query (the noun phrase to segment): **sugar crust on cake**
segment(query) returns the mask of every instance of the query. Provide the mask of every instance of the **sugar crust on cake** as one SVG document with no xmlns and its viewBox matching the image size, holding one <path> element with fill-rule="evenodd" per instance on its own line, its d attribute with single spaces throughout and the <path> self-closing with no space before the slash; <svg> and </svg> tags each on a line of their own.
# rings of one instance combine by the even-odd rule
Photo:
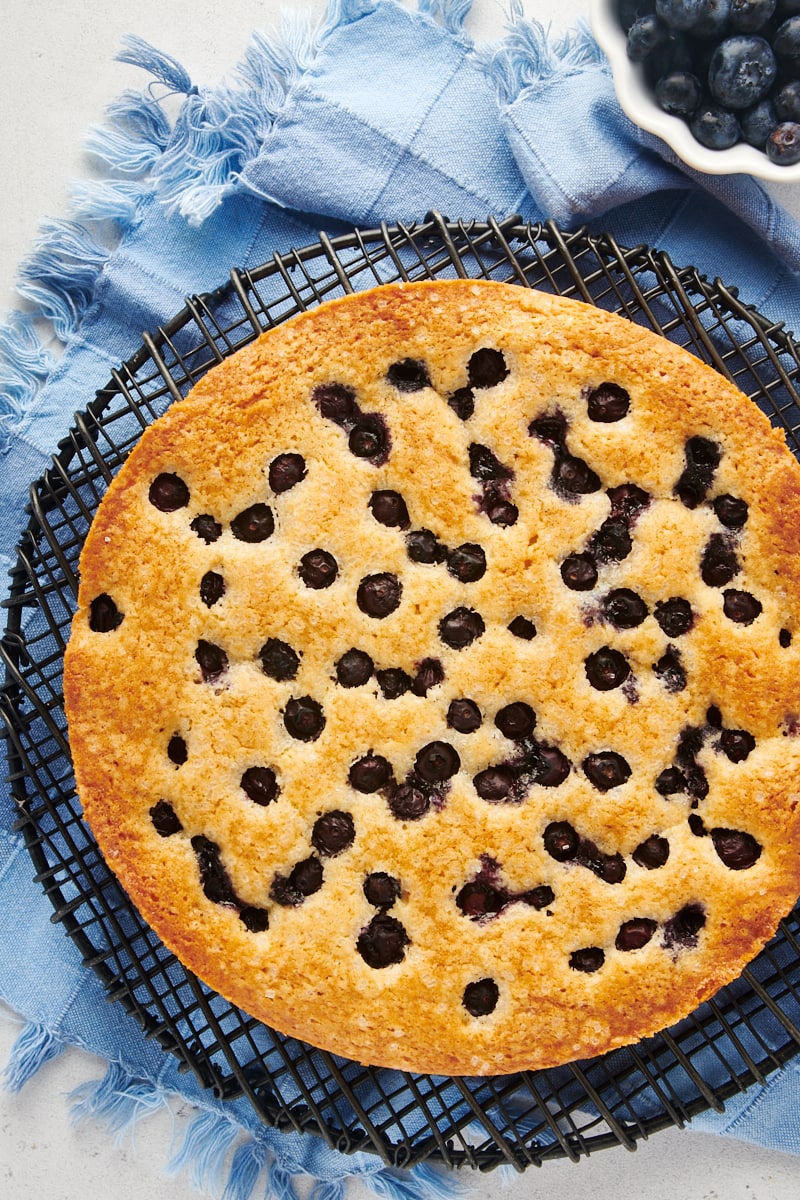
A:
<svg viewBox="0 0 800 1200">
<path fill-rule="evenodd" d="M 677 1020 L 741 972 L 800 893 L 800 633 L 800 467 L 759 409 L 717 374 L 659 336 L 585 304 L 502 284 L 455 281 L 382 287 L 329 303 L 279 326 L 219 365 L 145 433 L 103 500 L 82 552 L 79 604 L 65 661 L 65 699 L 79 795 L 103 854 L 144 917 L 182 961 L 228 999 L 282 1032 L 367 1063 L 438 1073 L 491 1074 L 550 1066 L 633 1042 Z M 599 691 L 586 674 L 590 656 L 613 649 L 628 666 L 624 681 Z M 589 418 L 587 397 L 611 382 L 630 398 L 626 413 L 610 421 Z M 287 706 L 309 699 L 320 707 L 325 726 L 306 741 L 287 728 Z M 376 616 L 358 605 L 374 575 L 400 582 L 395 608 Z M 622 588 L 641 599 L 647 614 L 629 629 L 612 624 L 607 596 Z M 319 849 L 321 816 L 349 813 L 354 836 L 342 850 Z M 656 606 L 678 597 L 692 609 L 691 629 L 669 637 L 655 617 Z M 528 705 L 536 719 L 528 738 L 505 736 L 495 718 L 511 704 Z M 373 791 L 353 787 L 353 765 L 371 757 L 387 761 L 391 777 Z M 353 648 L 373 660 L 367 682 L 343 687 L 335 665 Z M 408 525 L 385 525 L 374 516 L 376 491 L 401 495 Z M 464 733 L 447 724 L 451 702 L 467 697 L 478 707 L 480 726 Z M 248 767 L 268 768 L 277 794 L 256 802 L 241 786 Z M 283 491 L 269 485 L 269 464 L 289 454 L 303 475 Z M 421 791 L 426 811 L 400 820 L 394 798 L 403 784 Z M 271 532 L 251 543 L 234 534 L 237 516 L 252 509 Z M 747 502 L 743 525 L 723 525 L 714 506 L 720 496 Z M 634 857 L 650 837 L 669 843 L 664 865 L 643 867 Z M 224 670 L 204 673 L 196 657 L 201 642 L 224 651 Z M 435 562 L 412 560 L 410 534 L 433 533 Z M 542 751 L 563 756 L 569 775 L 547 786 Z M 598 578 L 583 590 L 565 584 L 566 561 Z M 430 782 L 418 771 L 451 768 L 440 743 L 457 753 L 456 773 Z M 636 920 L 644 945 L 618 950 L 620 930 Z M 479 614 L 482 630 L 454 618 L 445 642 L 441 619 L 463 610 Z M 405 672 L 408 690 L 388 698 L 386 671 Z M 153 809 L 163 801 L 181 828 L 165 834 Z M 162 483 L 167 512 L 153 503 L 153 481 L 167 477 L 186 487 Z M 683 778 L 678 792 L 655 787 L 670 768 Z M 758 615 L 739 609 L 729 591 L 757 599 Z M 604 791 L 586 773 L 590 763 L 611 773 Z M 214 882 L 212 855 L 228 879 Z M 202 537 L 191 524 L 211 517 Z"/>
</svg>

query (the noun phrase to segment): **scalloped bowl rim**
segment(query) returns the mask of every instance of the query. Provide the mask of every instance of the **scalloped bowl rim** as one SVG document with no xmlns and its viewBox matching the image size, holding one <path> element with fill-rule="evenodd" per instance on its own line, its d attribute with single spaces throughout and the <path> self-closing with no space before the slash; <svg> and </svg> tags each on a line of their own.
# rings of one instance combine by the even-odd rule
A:
<svg viewBox="0 0 800 1200">
<path fill-rule="evenodd" d="M 684 163 L 700 172 L 716 175 L 744 173 L 769 181 L 789 183 L 800 180 L 800 163 L 785 167 L 770 161 L 764 153 L 751 146 L 739 144 L 726 150 L 717 151 L 705 148 L 695 139 L 682 119 L 666 113 L 656 104 L 647 88 L 640 68 L 627 58 L 625 34 L 616 18 L 616 0 L 591 0 L 590 21 L 596 41 L 609 60 L 616 95 L 622 109 L 635 124 L 665 141 Z"/>
</svg>

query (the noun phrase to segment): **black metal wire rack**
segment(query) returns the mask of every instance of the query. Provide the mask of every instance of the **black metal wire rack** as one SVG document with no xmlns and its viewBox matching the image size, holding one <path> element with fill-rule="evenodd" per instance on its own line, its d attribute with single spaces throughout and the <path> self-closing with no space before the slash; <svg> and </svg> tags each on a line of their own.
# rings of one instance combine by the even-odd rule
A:
<svg viewBox="0 0 800 1200">
<path fill-rule="evenodd" d="M 522 225 L 517 217 L 465 225 L 431 213 L 422 224 L 354 232 L 275 257 L 255 270 L 235 271 L 219 290 L 191 298 L 173 320 L 145 340 L 75 422 L 44 476 L 30 490 L 30 519 L 18 545 L 1 648 L 5 670 L 0 709 L 5 728 L 11 785 L 35 876 L 86 963 L 150 1036 L 220 1099 L 246 1096 L 263 1122 L 288 1130 L 314 1132 L 342 1152 L 372 1151 L 392 1166 L 412 1166 L 423 1161 L 488 1170 L 505 1163 L 519 1169 L 563 1156 L 577 1162 L 590 1151 L 619 1144 L 633 1150 L 639 1140 L 664 1127 L 680 1125 L 767 1075 L 800 1051 L 800 906 L 783 922 L 775 939 L 736 981 L 680 1024 L 633 1047 L 554 1070 L 489 1078 L 428 1077 L 360 1066 L 275 1033 L 222 1000 L 176 961 L 139 917 L 107 868 L 82 818 L 70 761 L 62 693 L 62 658 L 75 605 L 79 553 L 94 513 L 110 481 L 145 428 L 215 364 L 269 328 L 325 300 L 384 282 L 461 276 L 512 282 L 584 300 L 654 329 L 718 369 L 758 403 L 800 457 L 799 349 L 790 334 L 740 302 L 736 290 L 674 266 L 666 255 L 643 246 L 623 249 L 611 237 L 561 231 L 552 224 Z"/>
</svg>

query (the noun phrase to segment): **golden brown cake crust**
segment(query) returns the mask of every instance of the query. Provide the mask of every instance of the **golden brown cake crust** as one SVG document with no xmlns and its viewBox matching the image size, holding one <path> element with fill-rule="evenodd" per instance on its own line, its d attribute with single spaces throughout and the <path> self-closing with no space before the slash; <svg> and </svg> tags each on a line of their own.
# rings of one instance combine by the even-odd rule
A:
<svg viewBox="0 0 800 1200">
<path fill-rule="evenodd" d="M 79 604 L 65 661 L 65 698 L 79 795 L 102 852 L 144 917 L 182 961 L 228 999 L 280 1031 L 366 1063 L 437 1073 L 488 1074 L 550 1066 L 635 1041 L 677 1020 L 741 972 L 800 893 L 800 468 L 759 409 L 709 368 L 658 336 L 590 306 L 503 284 L 455 281 L 385 287 L 332 302 L 279 326 L 217 367 L 146 432 L 102 501 L 82 554 Z"/>
</svg>

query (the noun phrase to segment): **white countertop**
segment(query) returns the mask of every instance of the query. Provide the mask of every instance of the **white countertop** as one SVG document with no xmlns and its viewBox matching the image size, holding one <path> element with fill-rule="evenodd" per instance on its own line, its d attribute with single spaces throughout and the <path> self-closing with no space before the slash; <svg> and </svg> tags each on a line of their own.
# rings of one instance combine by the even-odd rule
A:
<svg viewBox="0 0 800 1200">
<path fill-rule="evenodd" d="M 91 123 L 102 123 L 104 108 L 126 88 L 143 86 L 142 72 L 113 60 L 125 33 L 137 34 L 181 61 L 197 84 L 215 84 L 241 59 L 252 29 L 273 30 L 286 7 L 321 12 L 322 0 L 292 5 L 283 0 L 126 0 L 5 0 L 0 65 L 0 132 L 3 149 L 3 186 L 0 192 L 0 311 L 18 306 L 12 288 L 16 268 L 29 249 L 41 220 L 68 215 L 69 180 L 94 177 L 95 169 L 82 150 L 83 135 Z M 185 1176 L 167 1180 L 162 1171 L 192 1114 L 183 1103 L 144 1119 L 121 1143 L 94 1123 L 72 1126 L 66 1096 L 81 1083 L 103 1075 L 103 1062 L 72 1048 L 42 1069 L 18 1096 L 0 1091 L 0 1194 L 4 1200 L 148 1200 L 168 1193 L 171 1200 L 197 1200 L 199 1193 Z M 578 1163 L 554 1162 L 503 1183 L 498 1176 L 463 1176 L 469 1200 L 509 1195 L 518 1200 L 575 1200 L 586 1195 L 601 1200 L 796 1200 L 800 1192 L 800 1159 L 708 1135 L 671 1130 L 657 1134 L 631 1155 L 621 1149 L 604 1151 Z M 588 0 L 526 0 L 523 11 L 559 31 L 587 13 Z M 467 27 L 479 42 L 501 36 L 507 2 L 476 0 Z M 5 1062 L 19 1028 L 18 1019 L 0 1003 L 0 1067 Z M 800 185 L 770 185 L 770 191 L 800 220 Z M 362 1200 L 374 1194 L 361 1184 L 347 1187 L 347 1200 Z"/>
</svg>

